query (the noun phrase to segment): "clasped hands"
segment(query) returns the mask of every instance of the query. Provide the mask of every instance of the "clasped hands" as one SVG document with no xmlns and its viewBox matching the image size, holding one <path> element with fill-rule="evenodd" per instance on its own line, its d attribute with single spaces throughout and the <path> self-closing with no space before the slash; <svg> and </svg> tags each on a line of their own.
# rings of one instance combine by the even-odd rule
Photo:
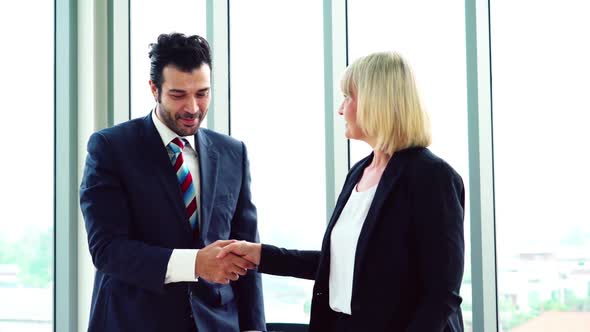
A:
<svg viewBox="0 0 590 332">
<path fill-rule="evenodd" d="M 219 240 L 199 250 L 196 258 L 195 275 L 210 282 L 225 284 L 229 284 L 230 281 L 237 281 L 239 277 L 247 274 L 248 270 L 255 269 L 260 262 L 261 245 L 258 243 L 253 243 L 245 241 L 229 240 Z"/>
</svg>

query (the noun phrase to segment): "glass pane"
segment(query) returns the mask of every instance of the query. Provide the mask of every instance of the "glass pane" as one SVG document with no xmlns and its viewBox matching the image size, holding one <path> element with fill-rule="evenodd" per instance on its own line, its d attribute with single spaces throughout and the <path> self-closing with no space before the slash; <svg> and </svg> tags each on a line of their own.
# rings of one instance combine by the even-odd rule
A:
<svg viewBox="0 0 590 332">
<path fill-rule="evenodd" d="M 467 190 L 469 181 L 468 166 L 466 81 L 465 16 L 464 1 L 460 0 L 445 1 L 431 0 L 402 1 L 348 0 L 348 38 L 350 63 L 359 57 L 378 51 L 396 51 L 402 54 L 413 67 L 423 104 L 431 116 L 433 135 L 433 144 L 430 148 L 433 152 L 448 162 L 462 176 Z M 465 235 L 466 245 L 465 270 L 464 279 L 461 291 L 463 299 L 462 307 L 466 331 L 471 331 L 471 296 L 469 224 L 469 205 L 466 201 Z M 364 142 L 351 140 L 350 145 L 351 166 L 370 153 L 372 148 Z"/>
<path fill-rule="evenodd" d="M 231 135 L 244 141 L 248 147 L 251 166 L 253 197 L 258 209 L 261 241 L 289 248 L 319 250 L 326 224 L 325 175 L 322 9 L 322 2 L 313 0 L 279 1 L 267 0 L 251 1 L 230 1 L 231 95 Z M 266 316 L 268 322 L 295 322 L 308 323 L 313 282 L 309 281 L 263 275 Z M 263 11 L 273 15 L 260 15 Z M 306 24 L 301 24 L 303 17 Z"/>
<path fill-rule="evenodd" d="M 165 3 L 157 0 L 131 0 L 130 12 L 131 18 L 130 32 L 131 104 L 131 118 L 141 117 L 145 116 L 154 108 L 155 104 L 149 85 L 150 62 L 148 55 L 150 43 L 156 43 L 158 35 L 164 33 L 179 32 L 188 35 L 197 34 L 206 38 L 206 0 L 170 0 Z M 206 121 L 201 125 L 206 128 Z"/>
<path fill-rule="evenodd" d="M 2 29 L 2 50 L 0 54 L 3 78 L 0 82 L 1 89 L 4 93 L 3 104 L 3 120 L 0 125 L 0 140 L 8 153 L 3 160 L 0 175 L 0 193 L 3 198 L 0 207 L 0 331 L 29 332 L 48 332 L 53 330 L 53 286 L 54 278 L 53 263 L 54 183 L 54 1 L 35 1 L 33 11 L 30 2 L 15 1 L 0 3 L 0 25 Z"/>
<path fill-rule="evenodd" d="M 587 125 L 590 120 L 590 102 L 587 96 L 590 89 L 590 47 L 588 42 L 590 3 L 576 0 L 544 1 L 523 0 L 519 1 L 496 0 L 491 3 L 494 148 L 498 266 L 498 295 L 500 323 L 503 332 L 554 331 L 589 331 L 590 325 L 590 212 L 587 208 L 590 184 L 590 160 L 586 155 L 588 142 Z"/>
</svg>

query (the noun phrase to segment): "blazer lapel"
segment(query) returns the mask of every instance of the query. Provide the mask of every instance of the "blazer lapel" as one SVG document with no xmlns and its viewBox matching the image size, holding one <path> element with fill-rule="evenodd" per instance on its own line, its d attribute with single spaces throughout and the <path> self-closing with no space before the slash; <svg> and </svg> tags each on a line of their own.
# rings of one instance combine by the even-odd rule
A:
<svg viewBox="0 0 590 332">
<path fill-rule="evenodd" d="M 218 153 L 214 146 L 208 138 L 205 130 L 199 129 L 195 137 L 195 141 L 197 146 L 200 174 L 200 199 L 201 209 L 200 232 L 203 241 L 206 237 L 203 235 L 207 234 L 215 195 L 218 173 Z"/>
<path fill-rule="evenodd" d="M 351 170 L 340 194 L 325 233 L 322 243 L 322 247 L 318 273 L 319 283 L 327 288 L 328 283 L 330 262 L 331 233 L 343 210 L 351 194 L 363 173 L 365 167 L 372 161 L 373 154 L 371 154 L 357 167 Z"/>
<path fill-rule="evenodd" d="M 373 154 L 369 155 L 356 169 L 352 170 L 344 186 L 338 199 L 328 226 L 328 232 L 330 233 L 335 225 L 353 190 L 360 179 L 366 167 L 372 160 Z"/>
<path fill-rule="evenodd" d="M 363 261 L 365 258 L 365 253 L 371 234 L 379 220 L 380 214 L 384 204 L 387 199 L 390 192 L 394 188 L 402 173 L 405 166 L 403 160 L 407 150 L 403 150 L 395 153 L 390 160 L 383 173 L 376 189 L 374 197 L 363 225 L 358 239 L 356 252 L 353 279 L 353 293 L 356 288 L 356 276 L 360 273 L 360 269 L 363 265 Z"/>
<path fill-rule="evenodd" d="M 140 148 L 146 149 L 144 156 L 150 161 L 145 165 L 154 165 L 154 176 L 157 177 L 167 197 L 175 215 L 176 219 L 188 234 L 192 234 L 191 229 L 186 216 L 186 211 L 183 202 L 181 190 L 178 184 L 178 180 L 172 166 L 166 147 L 163 145 L 162 140 L 153 123 L 151 113 L 145 117 L 143 122 L 144 128 L 143 134 L 144 136 L 145 146 Z"/>
</svg>

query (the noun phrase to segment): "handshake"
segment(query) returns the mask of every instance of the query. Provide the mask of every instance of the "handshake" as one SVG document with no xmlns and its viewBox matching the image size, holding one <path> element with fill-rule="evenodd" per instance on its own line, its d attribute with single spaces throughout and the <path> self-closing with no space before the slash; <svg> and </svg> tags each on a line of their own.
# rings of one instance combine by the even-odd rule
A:
<svg viewBox="0 0 590 332">
<path fill-rule="evenodd" d="M 195 266 L 195 275 L 210 282 L 223 284 L 227 284 L 231 281 L 237 281 L 239 277 L 247 274 L 248 270 L 255 269 L 260 262 L 261 250 L 261 244 L 244 241 L 230 240 L 219 240 L 199 250 L 196 257 Z"/>
</svg>

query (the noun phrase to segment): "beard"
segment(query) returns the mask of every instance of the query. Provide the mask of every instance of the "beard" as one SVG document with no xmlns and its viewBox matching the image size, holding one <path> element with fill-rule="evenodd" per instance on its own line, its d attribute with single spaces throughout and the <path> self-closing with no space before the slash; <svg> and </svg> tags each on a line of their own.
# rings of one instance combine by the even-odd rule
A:
<svg viewBox="0 0 590 332">
<path fill-rule="evenodd" d="M 199 127 L 203 117 L 203 112 L 199 110 L 194 114 L 187 113 L 181 114 L 172 114 L 162 103 L 158 103 L 157 111 L 160 116 L 167 127 L 180 136 L 190 136 L 195 135 Z M 178 123 L 180 119 L 196 120 L 198 121 L 195 126 L 191 127 L 187 127 Z"/>
</svg>

